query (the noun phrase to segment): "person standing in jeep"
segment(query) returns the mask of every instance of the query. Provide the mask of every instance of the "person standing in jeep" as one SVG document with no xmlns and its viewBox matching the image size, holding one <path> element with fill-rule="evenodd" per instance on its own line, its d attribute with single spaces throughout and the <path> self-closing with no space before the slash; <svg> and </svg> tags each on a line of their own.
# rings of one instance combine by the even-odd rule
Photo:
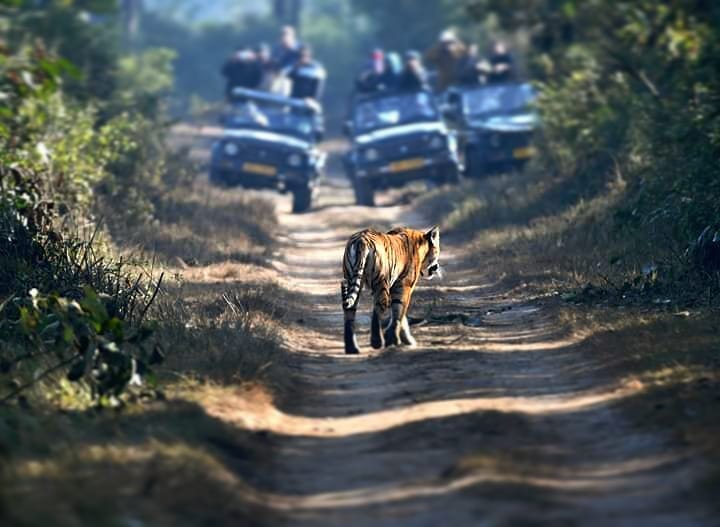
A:
<svg viewBox="0 0 720 527">
<path fill-rule="evenodd" d="M 281 30 L 280 40 L 276 46 L 272 49 L 272 63 L 277 71 L 282 71 L 294 65 L 300 58 L 301 53 L 300 49 L 302 45 L 298 39 L 296 31 L 293 26 L 284 26 Z"/>
<path fill-rule="evenodd" d="M 422 63 L 422 59 L 420 53 L 416 51 L 408 51 L 405 55 L 405 60 L 404 67 L 399 78 L 397 87 L 399 91 L 408 92 L 428 91 L 430 89 L 427 72 Z"/>
<path fill-rule="evenodd" d="M 323 93 L 327 75 L 323 66 L 318 62 L 313 59 L 312 50 L 309 45 L 303 44 L 299 50 L 299 58 L 297 62 L 286 71 L 285 75 L 291 82 L 290 97 L 297 99 L 310 99 L 319 101 Z"/>
<path fill-rule="evenodd" d="M 263 68 L 258 59 L 256 52 L 247 46 L 242 46 L 224 63 L 221 72 L 226 81 L 225 95 L 229 100 L 233 89 L 237 87 L 251 89 L 257 89 L 262 83 L 264 76 Z"/>
<path fill-rule="evenodd" d="M 426 63 L 437 71 L 437 90 L 441 92 L 456 83 L 458 70 L 462 61 L 466 57 L 467 51 L 466 45 L 461 41 L 453 30 L 449 29 L 441 33 L 436 44 L 426 52 L 424 58 Z"/>
<path fill-rule="evenodd" d="M 496 83 L 509 81 L 514 79 L 515 75 L 515 63 L 514 58 L 507 45 L 501 41 L 496 41 L 493 45 L 489 54 L 488 59 L 490 70 L 487 76 L 487 81 Z"/>
</svg>

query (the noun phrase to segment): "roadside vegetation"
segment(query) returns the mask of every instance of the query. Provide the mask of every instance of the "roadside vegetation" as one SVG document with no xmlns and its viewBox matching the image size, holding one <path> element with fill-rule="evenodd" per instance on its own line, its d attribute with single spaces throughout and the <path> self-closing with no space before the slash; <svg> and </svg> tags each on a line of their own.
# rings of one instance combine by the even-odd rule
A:
<svg viewBox="0 0 720 527">
<path fill-rule="evenodd" d="M 280 325 L 290 308 L 278 308 L 280 291 L 271 279 L 250 283 L 243 279 L 249 266 L 266 266 L 277 221 L 272 204 L 234 192 L 214 192 L 195 180 L 199 170 L 186 150 L 167 143 L 170 122 L 165 101 L 173 86 L 175 52 L 162 48 L 128 51 L 119 32 L 117 1 L 91 2 L 0 2 L 0 522 L 4 525 L 100 525 L 132 522 L 136 515 L 155 523 L 179 525 L 237 517 L 240 522 L 249 512 L 243 503 L 228 507 L 228 473 L 207 448 L 196 445 L 210 435 L 221 444 L 241 441 L 196 405 L 207 385 L 262 381 L 279 393 L 286 385 Z M 198 481 L 206 481 L 207 494 L 198 493 Z"/>
<path fill-rule="evenodd" d="M 485 229 L 502 226 L 516 244 L 536 244 L 531 253 L 555 261 L 563 285 L 584 288 L 584 297 L 610 296 L 622 300 L 658 301 L 669 304 L 717 307 L 720 300 L 720 244 L 716 240 L 720 226 L 718 158 L 720 154 L 718 74 L 718 7 L 702 1 L 668 5 L 655 2 L 619 2 L 610 10 L 604 2 L 565 2 L 563 9 L 542 0 L 526 5 L 478 0 L 469 7 L 476 17 L 492 16 L 509 34 L 522 33 L 516 40 L 527 42 L 528 71 L 541 93 L 537 108 L 543 123 L 538 143 L 539 156 L 523 175 L 506 175 L 473 184 L 442 197 L 431 198 L 447 226 L 457 232 L 481 232 L 485 238 Z"/>
<path fill-rule="evenodd" d="M 207 118 L 222 89 L 218 66 L 237 45 L 275 39 L 280 20 L 247 13 L 228 23 L 185 23 L 168 15 L 144 12 L 139 34 L 122 34 L 116 0 L 63 1 L 0 0 L 0 525 L 208 525 L 257 523 L 257 489 L 268 477 L 274 438 L 263 432 L 249 433 L 208 412 L 208 405 L 237 419 L 236 403 L 292 394 L 294 378 L 284 350 L 286 326 L 298 320 L 299 302 L 277 284 L 269 265 L 278 224 L 272 203 L 239 191 L 210 189 L 197 178 L 199 170 L 188 149 L 171 143 L 174 116 Z M 303 33 L 333 76 L 326 104 L 330 123 L 341 123 L 354 72 L 375 45 L 402 50 L 432 42 L 443 28 L 456 23 L 461 34 L 485 44 L 493 32 L 504 34 L 529 60 L 523 66 L 539 88 L 543 128 L 538 140 L 539 156 L 521 174 L 503 174 L 432 193 L 413 203 L 457 243 L 468 244 L 473 255 L 463 265 L 487 268 L 521 298 L 554 303 L 561 324 L 588 337 L 580 344 L 593 353 L 609 381 L 642 383 L 644 395 L 621 403 L 628 414 L 644 426 L 669 429 L 683 445 L 720 459 L 717 407 L 720 400 L 717 312 L 720 302 L 720 9 L 711 2 L 603 2 L 549 1 L 441 0 L 424 7 L 422 24 L 405 25 L 421 15 L 417 0 L 319 0 L 307 3 L 301 19 Z M 716 471 L 707 487 L 716 489 L 720 476 Z"/>
<path fill-rule="evenodd" d="M 485 20 L 489 15 L 513 41 L 526 44 L 527 72 L 538 88 L 542 129 L 537 138 L 538 157 L 521 173 L 499 174 L 427 195 L 419 204 L 458 242 L 469 243 L 472 256 L 465 265 L 483 268 L 520 296 L 556 305 L 563 325 L 587 338 L 578 346 L 598 358 L 593 368 L 606 373 L 611 382 L 635 382 L 643 394 L 617 404 L 644 426 L 672 433 L 679 444 L 716 460 L 720 458 L 717 411 L 720 394 L 717 311 L 720 306 L 720 172 L 720 99 L 718 74 L 720 11 L 713 3 L 616 2 L 611 9 L 605 2 L 545 2 L 499 2 L 480 0 L 470 3 L 473 16 Z M 710 492 L 717 487 L 717 471 L 704 488 L 695 490 Z"/>
</svg>

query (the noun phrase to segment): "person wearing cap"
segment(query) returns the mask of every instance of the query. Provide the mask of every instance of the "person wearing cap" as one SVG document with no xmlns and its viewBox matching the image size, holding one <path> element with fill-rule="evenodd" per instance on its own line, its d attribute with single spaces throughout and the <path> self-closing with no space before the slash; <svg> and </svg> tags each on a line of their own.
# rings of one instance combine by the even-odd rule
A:
<svg viewBox="0 0 720 527">
<path fill-rule="evenodd" d="M 257 89 L 260 85 L 262 81 L 262 70 L 258 61 L 256 52 L 252 49 L 246 46 L 241 46 L 224 64 L 221 71 L 226 80 L 226 98 L 231 99 L 233 89 L 239 87 L 249 89 Z"/>
<path fill-rule="evenodd" d="M 397 87 L 399 91 L 411 92 L 424 91 L 429 90 L 428 75 L 422 63 L 422 59 L 419 52 L 412 50 L 406 53 L 404 59 L 404 66 L 399 78 Z"/>
<path fill-rule="evenodd" d="M 273 85 L 275 74 L 272 58 L 272 51 L 270 47 L 267 43 L 260 43 L 256 48 L 256 55 L 257 65 L 261 78 L 258 89 L 265 91 L 271 91 Z"/>
<path fill-rule="evenodd" d="M 300 57 L 300 52 L 301 44 L 297 37 L 297 34 L 294 27 L 290 26 L 284 26 L 281 30 L 280 39 L 277 45 L 273 48 L 272 55 L 272 61 L 276 71 L 281 71 L 294 66 Z"/>
<path fill-rule="evenodd" d="M 495 41 L 492 46 L 488 58 L 490 70 L 487 76 L 488 82 L 505 82 L 513 79 L 515 73 L 514 62 L 514 58 L 505 43 L 501 41 Z"/>
<path fill-rule="evenodd" d="M 358 93 L 366 94 L 375 92 L 386 88 L 384 81 L 388 74 L 385 54 L 382 49 L 375 49 L 372 53 L 368 64 L 363 69 L 356 80 L 356 89 Z"/>
<path fill-rule="evenodd" d="M 443 91 L 449 87 L 456 83 L 459 69 L 460 63 L 467 54 L 467 49 L 465 45 L 457 36 L 453 30 L 449 29 L 441 33 L 436 44 L 425 53 L 425 61 L 437 71 L 437 87 L 438 91 Z"/>
<path fill-rule="evenodd" d="M 385 54 L 385 74 L 383 80 L 383 84 L 388 91 L 397 90 L 400 77 L 402 73 L 404 65 L 402 56 L 398 53 L 394 51 L 390 51 Z"/>
<path fill-rule="evenodd" d="M 484 79 L 483 62 L 479 54 L 479 47 L 475 44 L 471 44 L 468 48 L 465 56 L 459 59 L 455 82 L 460 85 L 476 85 L 482 83 Z"/>
<path fill-rule="evenodd" d="M 300 56 L 296 64 L 285 71 L 285 77 L 291 81 L 290 97 L 300 99 L 310 99 L 318 101 L 322 96 L 327 75 L 323 66 L 318 62 L 313 59 L 312 50 L 308 45 L 302 45 L 299 50 Z"/>
</svg>

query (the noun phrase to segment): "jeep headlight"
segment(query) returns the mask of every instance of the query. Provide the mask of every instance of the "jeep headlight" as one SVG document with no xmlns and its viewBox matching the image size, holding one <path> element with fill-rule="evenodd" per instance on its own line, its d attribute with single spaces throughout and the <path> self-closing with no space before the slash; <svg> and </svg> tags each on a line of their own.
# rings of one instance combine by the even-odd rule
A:
<svg viewBox="0 0 720 527">
<path fill-rule="evenodd" d="M 224 149 L 224 153 L 229 156 L 235 156 L 239 153 L 239 149 L 238 145 L 232 142 L 229 142 L 225 144 Z"/>
<path fill-rule="evenodd" d="M 445 147 L 446 145 L 446 141 L 444 136 L 438 135 L 434 135 L 429 144 L 430 148 L 433 149 L 438 150 Z"/>
<path fill-rule="evenodd" d="M 379 158 L 379 153 L 377 149 L 373 148 L 370 148 L 365 151 L 364 156 L 366 161 L 373 162 L 378 160 Z"/>
<path fill-rule="evenodd" d="M 292 167 L 296 168 L 300 167 L 303 163 L 303 158 L 300 154 L 294 153 L 295 154 L 291 154 L 288 158 L 288 164 Z"/>
</svg>

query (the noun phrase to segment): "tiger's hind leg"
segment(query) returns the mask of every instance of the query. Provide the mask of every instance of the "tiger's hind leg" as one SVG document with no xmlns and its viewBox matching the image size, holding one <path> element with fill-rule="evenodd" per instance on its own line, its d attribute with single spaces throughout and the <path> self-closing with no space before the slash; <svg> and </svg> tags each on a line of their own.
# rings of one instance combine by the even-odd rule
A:
<svg viewBox="0 0 720 527">
<path fill-rule="evenodd" d="M 387 346 L 398 345 L 402 344 L 407 345 L 415 345 L 415 341 L 409 330 L 409 324 L 407 320 L 407 313 L 412 292 L 412 288 L 404 286 L 403 284 L 399 284 L 391 289 L 391 311 L 392 315 L 390 324 L 385 332 L 385 340 Z"/>
<path fill-rule="evenodd" d="M 384 347 L 385 343 L 383 335 L 382 327 L 381 322 L 381 315 L 379 314 L 377 309 L 373 309 L 372 319 L 371 324 L 371 344 L 372 348 L 376 349 L 380 349 Z"/>
<path fill-rule="evenodd" d="M 356 312 L 357 302 L 352 306 L 348 308 L 344 307 L 344 345 L 345 353 L 352 355 L 359 354 L 360 350 L 357 341 L 355 327 Z M 347 284 L 343 283 L 341 291 L 343 303 L 347 293 Z"/>
<path fill-rule="evenodd" d="M 405 315 L 402 320 L 400 331 L 400 339 L 403 345 L 414 347 L 417 345 L 417 341 L 413 336 L 410 331 L 410 326 L 408 320 L 407 315 Z"/>
<path fill-rule="evenodd" d="M 374 302 L 371 326 L 371 346 L 375 349 L 382 349 L 385 345 L 385 340 L 383 334 L 382 322 L 381 322 L 383 314 L 387 311 L 390 299 L 389 293 L 386 289 L 382 289 L 374 295 Z"/>
<path fill-rule="evenodd" d="M 400 333 L 401 329 L 401 321 L 403 317 L 403 310 L 402 301 L 393 298 L 391 308 L 391 320 L 389 325 L 386 329 L 384 335 L 386 346 L 395 346 L 401 344 L 401 337 Z"/>
</svg>

